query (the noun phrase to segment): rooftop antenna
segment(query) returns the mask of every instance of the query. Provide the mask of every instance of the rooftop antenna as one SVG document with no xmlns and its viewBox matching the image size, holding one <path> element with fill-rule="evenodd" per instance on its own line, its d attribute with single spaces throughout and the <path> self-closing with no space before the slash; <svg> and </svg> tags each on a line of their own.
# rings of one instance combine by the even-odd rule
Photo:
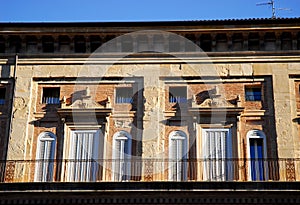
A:
<svg viewBox="0 0 300 205">
<path fill-rule="evenodd" d="M 288 8 L 275 8 L 275 0 L 269 0 L 271 1 L 258 3 L 255 5 L 259 6 L 264 5 L 270 5 L 272 8 L 272 19 L 275 19 L 276 17 L 276 10 L 292 11 L 292 9 Z"/>
<path fill-rule="evenodd" d="M 271 1 L 258 3 L 255 5 L 259 6 L 264 5 L 271 5 L 272 7 L 272 18 L 275 19 L 276 18 L 275 9 L 275 0 L 269 0 Z"/>
</svg>

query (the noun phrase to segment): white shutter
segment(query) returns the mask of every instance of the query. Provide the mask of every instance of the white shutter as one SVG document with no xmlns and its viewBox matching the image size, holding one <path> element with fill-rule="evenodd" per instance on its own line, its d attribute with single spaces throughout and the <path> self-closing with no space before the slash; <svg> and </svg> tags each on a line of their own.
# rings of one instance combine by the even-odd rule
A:
<svg viewBox="0 0 300 205">
<path fill-rule="evenodd" d="M 37 148 L 36 160 L 37 160 L 35 171 L 35 181 L 49 181 L 53 180 L 53 168 L 54 164 L 53 162 L 55 150 L 55 145 L 56 139 L 55 135 L 49 132 L 44 132 L 39 135 L 38 139 Z"/>
<path fill-rule="evenodd" d="M 176 159 L 177 155 L 176 151 L 177 149 L 176 144 L 176 140 L 175 140 L 171 138 L 170 137 L 169 144 L 170 142 L 169 150 L 170 148 L 169 155 L 170 160 L 169 165 L 169 180 L 174 180 L 176 179 L 177 167 Z"/>
<path fill-rule="evenodd" d="M 169 167 L 169 180 L 174 181 L 179 181 L 186 180 L 187 176 L 187 164 L 186 160 L 187 156 L 186 152 L 187 150 L 186 146 L 187 143 L 185 133 L 184 133 L 180 131 L 175 131 L 170 134 L 169 141 L 169 160 L 170 158 Z"/>
<path fill-rule="evenodd" d="M 204 168 L 204 180 L 215 181 L 223 181 L 231 179 L 231 173 L 229 176 L 228 169 L 230 167 L 227 163 L 227 158 L 231 156 L 229 153 L 232 151 L 227 149 L 231 142 L 229 133 L 229 129 L 203 129 L 203 146 Z"/>
<path fill-rule="evenodd" d="M 98 156 L 96 150 L 98 141 L 97 139 L 99 136 L 97 131 L 91 130 L 85 131 L 73 131 L 71 136 L 70 157 L 71 161 L 69 164 L 69 168 L 68 177 L 69 181 L 96 181 L 96 171 L 97 169 L 96 162 L 94 162 L 94 158 Z"/>
<path fill-rule="evenodd" d="M 113 138 L 113 149 L 112 164 L 113 180 L 116 181 L 130 180 L 131 170 L 131 165 L 130 161 L 131 157 L 131 138 L 130 134 L 124 131 L 120 131 L 115 134 Z"/>
<path fill-rule="evenodd" d="M 120 158 L 121 146 L 121 142 L 122 141 L 114 139 L 113 153 L 114 151 L 113 156 L 113 160 L 112 158 L 113 162 L 111 163 L 113 163 L 113 167 L 114 181 L 120 181 Z"/>
</svg>

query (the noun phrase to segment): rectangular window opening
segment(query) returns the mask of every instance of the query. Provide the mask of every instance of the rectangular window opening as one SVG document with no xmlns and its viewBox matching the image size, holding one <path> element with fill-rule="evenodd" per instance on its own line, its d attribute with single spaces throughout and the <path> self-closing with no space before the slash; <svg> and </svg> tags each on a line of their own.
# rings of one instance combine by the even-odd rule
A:
<svg viewBox="0 0 300 205">
<path fill-rule="evenodd" d="M 132 87 L 120 87 L 116 88 L 116 95 L 115 102 L 119 104 L 128 103 L 132 103 L 133 99 L 132 98 L 133 94 L 133 90 Z"/>
<path fill-rule="evenodd" d="M 58 87 L 53 88 L 53 87 L 51 88 L 43 88 L 43 92 L 42 103 L 45 104 L 59 104 L 60 102 L 60 88 Z"/>
<path fill-rule="evenodd" d="M 262 91 L 261 87 L 245 87 L 245 97 L 246 101 L 261 101 L 262 99 Z"/>
<path fill-rule="evenodd" d="M 172 103 L 187 103 L 187 88 L 184 86 L 180 87 L 170 87 L 169 90 L 169 102 Z"/>
<path fill-rule="evenodd" d="M 0 105 L 4 105 L 5 103 L 6 89 L 7 88 L 3 87 L 1 88 L 0 89 Z"/>
</svg>

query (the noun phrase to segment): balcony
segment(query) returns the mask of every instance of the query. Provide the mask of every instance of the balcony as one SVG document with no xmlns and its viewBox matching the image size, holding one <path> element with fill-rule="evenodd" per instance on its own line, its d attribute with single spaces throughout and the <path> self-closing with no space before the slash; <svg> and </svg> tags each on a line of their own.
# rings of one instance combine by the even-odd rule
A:
<svg viewBox="0 0 300 205">
<path fill-rule="evenodd" d="M 25 182 L 124 182 L 151 182 L 158 181 L 181 182 L 228 182 L 232 181 L 236 182 L 257 181 L 261 182 L 272 181 L 286 182 L 289 181 L 298 181 L 299 177 L 297 174 L 300 167 L 300 159 L 259 159 L 255 160 L 245 159 L 193 159 L 181 160 L 159 159 L 145 159 L 115 160 L 111 159 L 75 160 L 66 159 L 62 160 L 14 160 L 2 161 L 0 169 L 2 183 Z"/>
</svg>

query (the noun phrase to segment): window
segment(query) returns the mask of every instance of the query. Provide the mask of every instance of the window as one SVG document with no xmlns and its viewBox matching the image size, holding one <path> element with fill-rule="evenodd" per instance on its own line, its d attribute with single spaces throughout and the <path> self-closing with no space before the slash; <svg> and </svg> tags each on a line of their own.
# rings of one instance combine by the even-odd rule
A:
<svg viewBox="0 0 300 205">
<path fill-rule="evenodd" d="M 122 52 L 133 52 L 133 41 L 131 36 L 123 36 L 121 39 L 121 46 Z"/>
<path fill-rule="evenodd" d="M 260 50 L 260 45 L 259 34 L 257 33 L 250 33 L 248 37 L 248 50 L 252 51 L 259 50 Z"/>
<path fill-rule="evenodd" d="M 243 35 L 240 33 L 235 33 L 234 35 L 233 33 L 232 40 L 232 50 L 235 51 L 241 51 L 243 48 Z"/>
<path fill-rule="evenodd" d="M 156 52 L 164 52 L 165 50 L 165 45 L 164 36 L 160 35 L 155 35 L 153 38 L 153 50 Z"/>
<path fill-rule="evenodd" d="M 228 49 L 227 37 L 225 33 L 220 33 L 222 34 L 218 34 L 216 37 L 216 50 L 219 51 L 227 51 Z"/>
<path fill-rule="evenodd" d="M 35 36 L 27 36 L 26 39 L 26 46 L 27 52 L 36 52 L 37 50 L 37 42 L 38 44 L 37 39 Z"/>
<path fill-rule="evenodd" d="M 53 87 L 51 88 L 43 88 L 43 92 L 42 103 L 47 104 L 59 104 L 60 102 L 60 88 L 58 87 L 53 88 Z"/>
<path fill-rule="evenodd" d="M 47 53 L 51 53 L 54 52 L 54 41 L 52 37 L 50 36 L 44 36 L 42 39 L 42 44 L 43 52 Z"/>
<path fill-rule="evenodd" d="M 70 162 L 68 162 L 68 181 L 75 181 L 79 182 L 88 181 L 95 181 L 97 177 L 98 166 L 96 160 L 98 159 L 99 139 L 99 130 L 77 130 L 71 132 L 71 139 L 69 156 Z"/>
<path fill-rule="evenodd" d="M 281 49 L 284 50 L 292 50 L 292 37 L 291 33 L 287 32 L 283 32 L 281 36 Z"/>
<path fill-rule="evenodd" d="M 187 137 L 185 133 L 181 131 L 174 131 L 170 133 L 169 138 L 169 161 L 170 159 L 169 166 L 169 180 L 174 181 L 182 181 L 187 180 Z"/>
<path fill-rule="evenodd" d="M 5 53 L 5 40 L 3 36 L 0 36 L 0 53 Z"/>
<path fill-rule="evenodd" d="M 246 101 L 260 101 L 262 100 L 262 96 L 261 87 L 245 87 L 245 97 Z"/>
<path fill-rule="evenodd" d="M 119 104 L 124 103 L 132 103 L 133 90 L 132 87 L 119 87 L 117 88 L 116 89 L 116 95 L 115 102 Z"/>
<path fill-rule="evenodd" d="M 196 36 L 193 34 L 187 34 L 186 33 L 185 38 L 189 40 L 185 40 L 185 51 L 192 52 L 199 49 L 198 47 L 199 46 L 195 44 L 198 43 L 197 40 Z"/>
<path fill-rule="evenodd" d="M 179 52 L 181 47 L 180 44 L 181 40 L 182 41 L 180 37 L 178 36 L 171 35 L 169 38 L 169 52 Z"/>
<path fill-rule="evenodd" d="M 132 142 L 130 134 L 124 131 L 121 131 L 116 133 L 113 137 L 113 157 L 112 155 L 113 161 L 112 169 L 113 171 L 113 180 L 116 181 L 123 181 L 130 180 L 131 172 L 131 165 L 130 161 L 131 157 L 131 150 Z"/>
<path fill-rule="evenodd" d="M 182 103 L 187 103 L 187 88 L 185 87 L 170 87 L 169 90 L 169 102 L 172 103 L 177 103 L 175 102 Z"/>
<path fill-rule="evenodd" d="M 266 138 L 263 132 L 259 130 L 252 130 L 247 133 L 248 148 L 249 162 L 248 166 L 249 174 L 249 178 L 254 181 L 260 181 L 268 179 L 268 175 L 267 177 L 268 172 L 267 167 L 268 169 L 267 163 L 265 159 L 267 155 L 266 148 L 266 144 L 265 142 Z"/>
<path fill-rule="evenodd" d="M 19 53 L 21 50 L 22 45 L 21 40 L 22 39 L 18 36 L 10 36 L 9 39 L 9 47 L 11 48 L 11 52 Z"/>
<path fill-rule="evenodd" d="M 46 182 L 47 181 L 53 181 L 53 175 L 54 159 L 55 151 L 56 137 L 53 133 L 49 132 L 42 132 L 38 137 L 37 148 L 36 157 L 36 161 L 35 176 L 34 181 Z"/>
<path fill-rule="evenodd" d="M 100 37 L 98 36 L 91 36 L 90 39 L 90 46 L 91 52 L 94 52 L 95 51 L 101 46 L 102 42 Z"/>
<path fill-rule="evenodd" d="M 68 36 L 62 35 L 64 36 L 59 36 L 58 41 L 59 39 L 59 51 L 62 52 L 69 52 L 70 50 L 70 38 Z"/>
<path fill-rule="evenodd" d="M 148 37 L 145 35 L 140 35 L 142 36 L 138 36 L 137 39 L 137 52 L 145 52 L 149 51 Z"/>
<path fill-rule="evenodd" d="M 276 50 L 276 38 L 275 33 L 267 32 L 265 35 L 264 43 L 265 45 L 265 50 L 269 51 L 273 51 Z"/>
<path fill-rule="evenodd" d="M 6 88 L 4 87 L 0 87 L 0 105 L 4 105 L 5 104 L 6 94 Z"/>
<path fill-rule="evenodd" d="M 202 34 L 201 37 L 200 42 L 200 46 L 202 50 L 208 52 L 212 51 L 212 43 L 211 36 L 208 34 Z"/>
<path fill-rule="evenodd" d="M 204 180 L 213 181 L 224 181 L 233 180 L 233 165 L 231 160 L 232 154 L 231 138 L 230 129 L 225 129 L 221 128 L 219 129 L 203 129 L 203 140 L 202 138 L 203 145 L 202 150 L 204 161 Z"/>
<path fill-rule="evenodd" d="M 85 53 L 86 51 L 86 45 L 85 38 L 82 36 L 76 36 L 74 40 L 75 41 L 74 44 L 75 53 Z"/>
</svg>

